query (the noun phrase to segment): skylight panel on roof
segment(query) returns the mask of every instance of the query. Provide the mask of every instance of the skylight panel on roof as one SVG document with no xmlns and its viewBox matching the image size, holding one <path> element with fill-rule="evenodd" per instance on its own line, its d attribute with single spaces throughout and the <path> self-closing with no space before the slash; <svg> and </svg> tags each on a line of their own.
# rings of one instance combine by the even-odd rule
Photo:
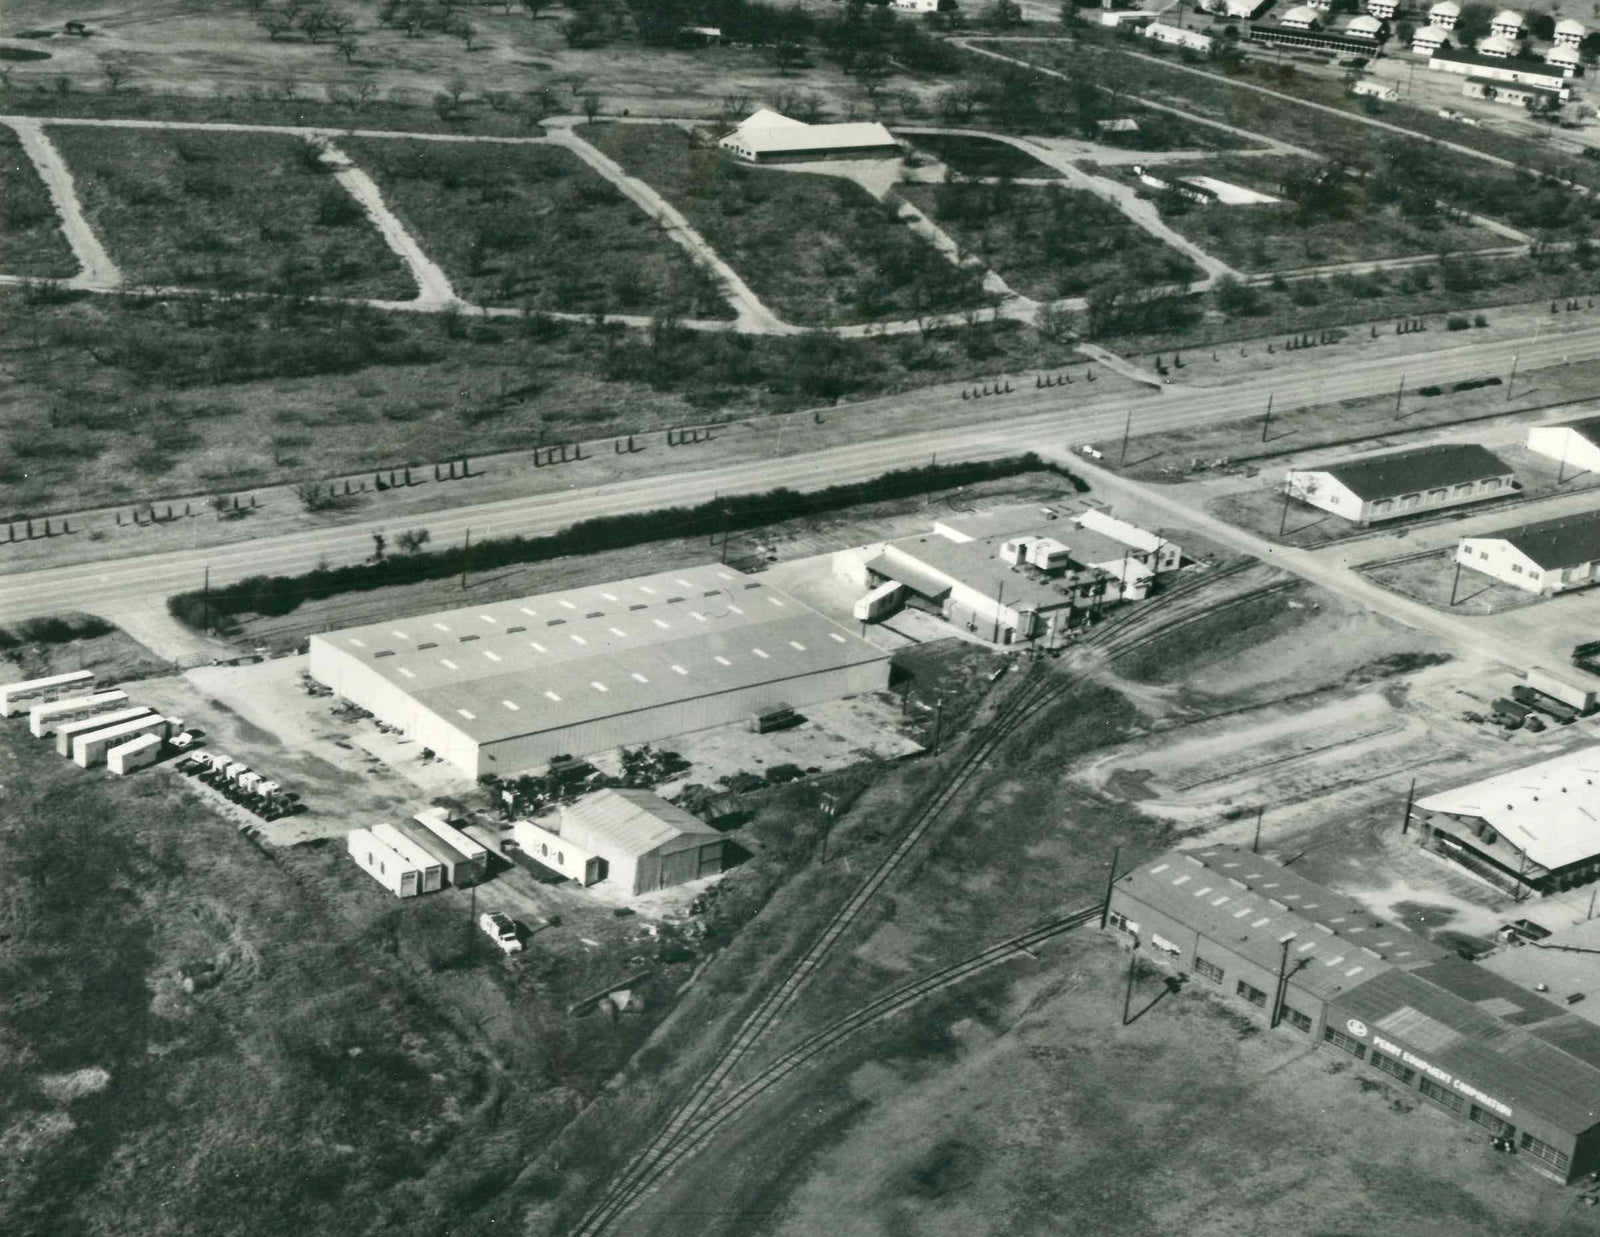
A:
<svg viewBox="0 0 1600 1237">
<path fill-rule="evenodd" d="M 1315 940 L 1311 940 L 1304 943 L 1297 947 L 1297 952 L 1303 953 L 1314 948 L 1317 943 Z"/>
<path fill-rule="evenodd" d="M 1168 868 L 1171 865 L 1165 862 L 1150 869 L 1150 875 L 1158 874 Z"/>
<path fill-rule="evenodd" d="M 674 582 L 679 585 L 686 588 L 693 588 L 693 584 L 689 581 L 680 577 L 681 578 L 676 578 Z"/>
<path fill-rule="evenodd" d="M 391 634 L 402 640 L 407 640 L 410 638 L 406 632 L 398 629 L 391 629 Z"/>
<path fill-rule="evenodd" d="M 433 627 L 438 630 L 448 632 L 452 629 L 447 625 L 440 622 L 434 622 Z"/>
<path fill-rule="evenodd" d="M 1243 906 L 1233 913 L 1233 918 L 1238 919 L 1252 913 L 1252 909 L 1248 906 Z"/>
<path fill-rule="evenodd" d="M 1363 966 L 1358 965 L 1351 968 L 1345 972 L 1346 978 L 1353 977 L 1360 973 L 1365 969 Z"/>
<path fill-rule="evenodd" d="M 767 599 L 771 604 L 777 607 L 783 607 L 784 604 L 782 600 L 775 596 L 769 595 Z"/>
<path fill-rule="evenodd" d="M 639 590 L 648 595 L 655 595 L 656 590 L 647 585 L 641 585 Z"/>
<path fill-rule="evenodd" d="M 570 639 L 581 646 L 586 646 L 588 642 L 585 638 L 577 634 L 571 634 Z"/>
<path fill-rule="evenodd" d="M 564 608 L 571 610 L 576 610 L 577 608 L 573 603 L 565 599 L 560 599 L 559 604 Z"/>
<path fill-rule="evenodd" d="M 734 577 L 728 573 L 719 571 L 715 573 L 718 578 L 725 581 L 731 581 Z"/>
<path fill-rule="evenodd" d="M 530 647 L 543 654 L 548 652 L 548 649 L 538 641 L 530 641 Z"/>
<path fill-rule="evenodd" d="M 1214 907 L 1219 907 L 1231 900 L 1231 895 L 1224 894 L 1219 897 L 1212 900 L 1210 904 Z"/>
<path fill-rule="evenodd" d="M 730 660 L 725 657 L 717 654 L 714 659 L 717 663 L 725 667 L 731 666 L 732 664 Z"/>
<path fill-rule="evenodd" d="M 664 621 L 658 618 L 652 620 L 653 624 L 661 629 L 666 630 L 670 629 L 670 625 Z"/>
<path fill-rule="evenodd" d="M 608 630 L 614 635 L 620 638 L 627 638 L 627 633 L 618 627 L 612 626 Z"/>
<path fill-rule="evenodd" d="M 553 691 L 548 690 L 543 693 L 547 698 L 553 702 L 561 703 L 562 697 Z"/>
<path fill-rule="evenodd" d="M 607 687 L 604 683 L 597 681 L 591 681 L 591 686 L 597 691 L 603 693 L 609 692 Z"/>
<path fill-rule="evenodd" d="M 730 602 L 728 606 L 729 611 L 735 614 L 743 615 L 744 611 L 738 606 Z"/>
<path fill-rule="evenodd" d="M 671 667 L 672 671 L 681 676 L 686 676 L 688 673 L 686 669 L 680 665 L 674 663 Z"/>
<path fill-rule="evenodd" d="M 537 611 L 527 607 L 518 607 L 521 613 L 530 617 L 538 617 Z"/>
<path fill-rule="evenodd" d="M 498 620 L 491 615 L 487 614 L 480 614 L 479 617 L 481 621 L 493 625 L 498 625 Z"/>
<path fill-rule="evenodd" d="M 458 640 L 462 643 L 478 641 L 480 639 L 479 635 L 470 633 L 460 636 Z"/>
<path fill-rule="evenodd" d="M 1173 886 L 1180 886 L 1186 883 L 1192 878 L 1191 874 L 1185 873 L 1172 880 Z"/>
<path fill-rule="evenodd" d="M 791 640 L 789 643 L 791 647 L 798 651 L 805 652 L 807 647 L 799 641 Z"/>
<path fill-rule="evenodd" d="M 759 647 L 756 647 L 751 650 L 754 655 L 759 658 L 764 660 L 769 659 L 769 654 Z"/>
<path fill-rule="evenodd" d="M 441 659 L 441 664 L 451 670 L 455 670 L 459 669 L 456 663 L 448 659 Z"/>
<path fill-rule="evenodd" d="M 845 637 L 838 633 L 829 632 L 830 639 L 842 644 L 847 642 Z"/>
<path fill-rule="evenodd" d="M 1193 896 L 1198 897 L 1202 897 L 1212 892 L 1214 887 L 1209 885 L 1208 885 L 1194 891 Z"/>
<path fill-rule="evenodd" d="M 691 614 L 695 620 L 703 623 L 707 621 L 706 615 L 704 613 L 697 611 L 692 611 Z"/>
<path fill-rule="evenodd" d="M 631 677 L 638 682 L 644 684 L 648 684 L 650 680 L 645 676 L 638 672 L 632 672 Z"/>
<path fill-rule="evenodd" d="M 504 707 L 511 711 L 520 711 L 519 706 L 515 703 L 507 699 L 503 699 L 501 702 Z"/>
<path fill-rule="evenodd" d="M 494 652 L 489 650 L 483 650 L 482 653 L 485 658 L 494 662 L 499 662 L 502 660 L 500 656 Z"/>
<path fill-rule="evenodd" d="M 1251 927 L 1258 928 L 1272 921 L 1270 916 L 1263 916 L 1251 922 Z"/>
<path fill-rule="evenodd" d="M 468 720 L 475 720 L 475 714 L 464 708 L 458 708 L 457 711 L 459 715 Z"/>
<path fill-rule="evenodd" d="M 609 601 L 615 602 L 619 600 L 617 596 L 609 592 L 603 590 L 599 593 L 603 598 Z"/>
</svg>

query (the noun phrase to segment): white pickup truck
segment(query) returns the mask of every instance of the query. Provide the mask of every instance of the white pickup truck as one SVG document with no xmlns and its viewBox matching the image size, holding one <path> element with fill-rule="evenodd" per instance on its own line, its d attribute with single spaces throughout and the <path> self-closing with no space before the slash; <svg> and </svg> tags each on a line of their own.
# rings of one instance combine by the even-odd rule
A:
<svg viewBox="0 0 1600 1237">
<path fill-rule="evenodd" d="M 479 917 L 480 928 L 496 943 L 503 952 L 509 955 L 524 950 L 515 922 L 508 916 L 500 912 L 485 912 Z"/>
</svg>

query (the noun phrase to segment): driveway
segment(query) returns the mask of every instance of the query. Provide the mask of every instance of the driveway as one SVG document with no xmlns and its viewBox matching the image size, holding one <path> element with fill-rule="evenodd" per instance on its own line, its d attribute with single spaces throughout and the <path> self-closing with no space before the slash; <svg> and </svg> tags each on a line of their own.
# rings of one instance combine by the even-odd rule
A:
<svg viewBox="0 0 1600 1237">
<path fill-rule="evenodd" d="M 80 265 L 80 272 L 66 283 L 70 287 L 95 290 L 120 288 L 124 278 L 90 226 L 81 209 L 72 176 L 64 161 L 45 135 L 39 122 L 23 118 L 7 118 L 3 121 L 16 132 L 27 154 L 46 186 L 62 223 L 63 231 Z"/>
</svg>

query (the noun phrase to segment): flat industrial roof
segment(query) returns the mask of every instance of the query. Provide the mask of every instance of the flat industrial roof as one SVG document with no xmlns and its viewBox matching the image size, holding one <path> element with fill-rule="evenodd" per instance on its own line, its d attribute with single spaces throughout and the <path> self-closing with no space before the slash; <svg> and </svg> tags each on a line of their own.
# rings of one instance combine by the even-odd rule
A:
<svg viewBox="0 0 1600 1237">
<path fill-rule="evenodd" d="M 1522 768 L 1502 773 L 1450 790 L 1418 799 L 1415 806 L 1422 810 L 1484 819 L 1507 841 L 1545 869 L 1560 868 L 1600 852 L 1600 746 L 1589 745 Z"/>
<path fill-rule="evenodd" d="M 1479 965 L 1452 957 L 1413 971 L 1390 970 L 1367 979 L 1338 1000 L 1339 1010 L 1353 1014 L 1374 1033 L 1394 1038 L 1418 1056 L 1512 1107 L 1511 1122 L 1517 1123 L 1517 1108 L 1526 1106 L 1570 1132 L 1579 1133 L 1600 1122 L 1600 1027 Z"/>
<path fill-rule="evenodd" d="M 1540 942 L 1506 946 L 1478 960 L 1478 965 L 1526 989 L 1534 989 L 1540 983 L 1545 984 L 1547 999 L 1556 1002 L 1572 1002 L 1566 1009 L 1593 1024 L 1600 1024 L 1600 919 L 1593 919 L 1559 930 Z"/>
<path fill-rule="evenodd" d="M 603 587 L 542 595 L 311 637 L 353 657 L 476 742 L 489 743 L 698 698 L 889 659 L 890 654 L 775 588 L 719 564 L 612 583 Z"/>
<path fill-rule="evenodd" d="M 999 558 L 1000 545 L 1007 537 L 999 535 L 963 542 L 954 541 L 937 533 L 930 533 L 900 539 L 889 543 L 889 547 L 991 598 L 1003 589 L 1002 603 L 1012 606 L 1047 608 L 1064 607 L 1071 604 L 1071 582 L 1039 580 L 1024 570 L 1016 570 Z"/>
<path fill-rule="evenodd" d="M 1430 963 L 1449 955 L 1446 950 L 1421 937 L 1379 919 L 1348 897 L 1314 883 L 1266 857 L 1237 848 L 1223 847 L 1191 852 L 1173 852 L 1122 877 L 1117 884 L 1142 901 L 1273 972 L 1281 964 L 1284 937 L 1290 936 L 1291 983 L 1324 999 L 1333 999 L 1375 974 L 1399 967 Z"/>
</svg>

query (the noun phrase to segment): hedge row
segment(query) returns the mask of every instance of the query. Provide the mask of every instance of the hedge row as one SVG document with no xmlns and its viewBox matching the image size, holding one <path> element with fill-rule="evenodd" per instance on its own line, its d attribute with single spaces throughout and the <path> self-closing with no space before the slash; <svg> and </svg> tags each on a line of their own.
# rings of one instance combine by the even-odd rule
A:
<svg viewBox="0 0 1600 1237">
<path fill-rule="evenodd" d="M 583 520 L 553 534 L 531 538 L 516 536 L 475 543 L 468 552 L 462 546 L 410 553 L 335 569 L 320 568 L 298 576 L 253 576 L 205 594 L 194 590 L 169 597 L 169 613 L 188 626 L 226 628 L 240 615 L 283 616 L 307 601 L 348 593 L 452 577 L 468 567 L 480 571 L 604 550 L 623 548 L 675 537 L 708 536 L 766 526 L 783 520 L 826 513 L 862 504 L 912 496 L 1033 472 L 1049 472 L 1067 478 L 1081 492 L 1088 488 L 1079 478 L 1031 453 L 989 461 L 926 466 L 892 471 L 870 480 L 801 493 L 782 487 L 762 493 L 716 499 L 691 507 L 679 507 Z"/>
</svg>

